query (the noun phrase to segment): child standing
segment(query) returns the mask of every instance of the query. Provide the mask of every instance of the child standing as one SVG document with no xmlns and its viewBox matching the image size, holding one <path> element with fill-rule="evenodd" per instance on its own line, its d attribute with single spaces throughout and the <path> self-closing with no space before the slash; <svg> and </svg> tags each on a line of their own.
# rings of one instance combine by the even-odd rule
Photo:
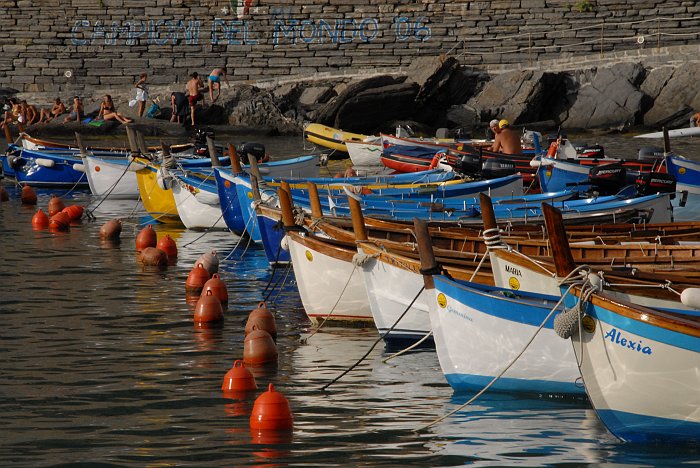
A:
<svg viewBox="0 0 700 468">
<path fill-rule="evenodd" d="M 139 80 L 137 82 L 134 86 L 136 89 L 136 96 L 134 100 L 129 103 L 133 107 L 131 103 L 133 102 L 134 104 L 138 103 L 138 116 L 142 118 L 145 111 L 146 102 L 148 99 L 148 89 L 146 83 L 148 75 L 145 72 L 140 74 Z"/>
</svg>

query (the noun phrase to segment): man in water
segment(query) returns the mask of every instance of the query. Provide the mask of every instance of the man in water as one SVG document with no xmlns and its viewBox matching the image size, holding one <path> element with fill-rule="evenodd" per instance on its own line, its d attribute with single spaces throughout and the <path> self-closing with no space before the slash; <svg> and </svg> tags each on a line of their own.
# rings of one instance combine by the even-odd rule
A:
<svg viewBox="0 0 700 468">
<path fill-rule="evenodd" d="M 210 99 L 211 99 L 212 103 L 216 101 L 220 95 L 221 91 L 221 79 L 223 78 L 226 82 L 228 87 L 230 87 L 230 84 L 227 78 L 227 73 L 225 68 L 215 68 L 210 74 L 208 79 Z M 215 85 L 217 90 L 217 94 L 214 98 L 213 92 Z"/>
<path fill-rule="evenodd" d="M 522 154 L 522 149 L 520 139 L 511 129 L 508 121 L 504 119 L 499 121 L 497 126 L 493 129 L 496 134 L 495 136 L 494 143 L 488 149 L 495 152 L 501 152 L 507 154 Z"/>
</svg>

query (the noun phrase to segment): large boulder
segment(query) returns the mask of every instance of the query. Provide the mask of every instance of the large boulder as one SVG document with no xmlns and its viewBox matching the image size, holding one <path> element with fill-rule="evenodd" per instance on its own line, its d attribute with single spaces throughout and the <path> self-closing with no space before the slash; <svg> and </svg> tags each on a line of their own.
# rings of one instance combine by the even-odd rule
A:
<svg viewBox="0 0 700 468">
<path fill-rule="evenodd" d="M 638 63 L 622 63 L 609 67 L 594 69 L 594 75 L 590 81 L 581 83 L 574 103 L 562 119 L 564 125 L 570 129 L 575 128 L 584 129 L 610 127 L 627 128 L 641 121 L 643 110 L 643 101 L 644 95 L 638 88 L 645 76 L 644 68 Z"/>
<path fill-rule="evenodd" d="M 346 100 L 343 105 L 338 111 L 333 126 L 337 128 L 362 133 L 371 133 L 390 120 L 410 118 L 414 110 L 414 101 L 419 89 L 418 84 L 409 82 L 368 89 Z"/>
<path fill-rule="evenodd" d="M 367 90 L 374 88 L 379 88 L 402 83 L 406 77 L 397 77 L 389 75 L 380 75 L 360 80 L 349 84 L 333 98 L 315 112 L 314 116 L 314 120 L 319 123 L 332 126 L 335 122 L 337 113 L 347 100 Z"/>
<path fill-rule="evenodd" d="M 302 133 L 302 127 L 298 122 L 283 115 L 275 104 L 274 96 L 269 92 L 253 86 L 237 86 L 233 93 L 228 94 L 226 101 L 222 103 L 223 107 L 220 115 L 224 116 L 229 125 L 249 127 L 261 126 L 271 128 L 280 134 L 298 134 Z"/>
<path fill-rule="evenodd" d="M 418 104 L 426 102 L 434 96 L 449 80 L 455 70 L 459 67 L 459 63 L 454 57 L 436 56 L 427 56 L 415 59 L 412 63 L 407 72 L 407 81 L 412 81 L 418 85 L 419 89 L 415 99 Z"/>
<path fill-rule="evenodd" d="M 700 110 L 700 90 L 696 85 L 697 76 L 700 71 L 700 63 L 686 63 L 681 67 L 677 67 L 670 70 L 661 69 L 651 71 L 642 87 L 653 100 L 652 106 L 644 116 L 644 125 L 656 128 L 666 124 L 680 114 L 685 114 L 684 119 L 688 123 L 688 117 L 694 112 Z M 657 94 L 653 95 L 657 88 L 660 89 Z"/>
<path fill-rule="evenodd" d="M 551 107 L 547 105 L 557 93 L 559 87 L 560 77 L 556 74 L 528 70 L 526 71 L 509 72 L 497 75 L 490 81 L 485 84 L 481 92 L 467 102 L 469 106 L 474 108 L 478 111 L 481 121 L 488 121 L 494 118 L 505 118 L 516 124 L 545 120 L 551 117 Z"/>
</svg>

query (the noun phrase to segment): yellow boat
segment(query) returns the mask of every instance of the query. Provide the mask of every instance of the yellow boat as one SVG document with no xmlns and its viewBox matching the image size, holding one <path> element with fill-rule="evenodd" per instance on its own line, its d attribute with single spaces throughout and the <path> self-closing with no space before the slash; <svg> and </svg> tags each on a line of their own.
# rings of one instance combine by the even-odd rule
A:
<svg viewBox="0 0 700 468">
<path fill-rule="evenodd" d="M 137 158 L 139 162 L 143 163 L 146 167 L 137 171 L 136 176 L 140 194 L 144 207 L 149 214 L 156 220 L 163 223 L 174 224 L 182 224 L 178 214 L 176 204 L 172 190 L 162 188 L 158 181 L 158 166 L 145 159 Z"/>
<path fill-rule="evenodd" d="M 347 153 L 346 141 L 361 142 L 368 138 L 368 135 L 359 134 L 345 131 L 326 126 L 318 123 L 309 123 L 304 129 L 304 137 L 315 145 L 335 150 L 336 151 Z"/>
</svg>

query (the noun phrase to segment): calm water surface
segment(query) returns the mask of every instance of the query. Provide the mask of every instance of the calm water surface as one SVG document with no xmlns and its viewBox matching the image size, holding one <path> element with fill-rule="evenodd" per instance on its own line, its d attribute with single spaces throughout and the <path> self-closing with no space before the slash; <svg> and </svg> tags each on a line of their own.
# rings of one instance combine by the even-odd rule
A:
<svg viewBox="0 0 700 468">
<path fill-rule="evenodd" d="M 225 466 L 268 464 L 317 466 L 322 465 L 560 465 L 614 463 L 637 465 L 674 465 L 699 461 L 700 451 L 691 447 L 660 447 L 623 444 L 607 433 L 588 404 L 487 394 L 465 410 L 422 432 L 418 429 L 463 404 L 471 395 L 455 395 L 444 380 L 435 353 L 427 351 L 402 356 L 385 364 L 383 345 L 378 345 L 365 362 L 326 391 L 320 389 L 363 356 L 377 339 L 376 329 L 326 328 L 304 341 L 312 330 L 301 306 L 292 275 L 268 297 L 277 317 L 279 362 L 276 368 L 255 370 L 260 391 L 247 400 L 225 399 L 220 392 L 221 381 L 235 359 L 242 358 L 244 325 L 246 316 L 264 296 L 267 283 L 285 277 L 285 270 L 270 271 L 263 253 L 228 232 L 202 233 L 156 224 L 159 235 L 168 234 L 176 240 L 180 254 L 176 264 L 163 271 L 144 271 L 135 261 L 134 238 L 148 217 L 134 201 L 108 201 L 99 206 L 95 223 L 84 221 L 66 234 L 32 230 L 30 221 L 35 209 L 21 206 L 15 186 L 4 182 L 12 201 L 0 204 L 0 311 L 3 317 L 0 376 L 2 380 L 0 458 L 6 466 L 62 465 L 67 464 Z M 219 271 L 229 290 L 230 300 L 223 328 L 203 331 L 193 328 L 193 309 L 185 300 L 184 283 L 196 257 L 214 248 L 224 260 Z M 296 425 L 292 436 L 260 437 L 250 432 L 248 422 L 252 402 L 270 382 L 287 396 L 293 410 Z M 112 217 L 126 218 L 120 245 L 109 245 L 99 239 L 99 226 Z M 270 150 L 286 156 L 304 152 L 301 139 L 276 138 L 264 141 Z M 588 139 L 632 156 L 638 141 L 620 137 Z M 88 192 L 73 192 L 66 203 L 95 204 Z M 39 190 L 39 206 L 45 210 L 52 191 Z M 699 146 L 693 141 L 688 141 L 686 155 Z"/>
</svg>

